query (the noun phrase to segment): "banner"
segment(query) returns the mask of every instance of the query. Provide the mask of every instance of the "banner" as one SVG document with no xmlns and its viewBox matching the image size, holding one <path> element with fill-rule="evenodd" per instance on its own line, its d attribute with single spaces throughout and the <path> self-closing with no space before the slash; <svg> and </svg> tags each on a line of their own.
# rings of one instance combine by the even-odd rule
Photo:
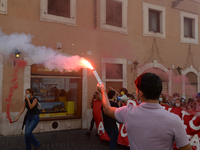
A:
<svg viewBox="0 0 200 150">
<path fill-rule="evenodd" d="M 162 105 L 163 109 L 165 109 L 165 110 L 178 115 L 181 119 L 183 123 L 186 130 L 186 132 L 188 136 L 193 150 L 200 150 L 200 117 L 199 115 L 191 114 L 181 108 L 175 107 L 170 107 L 166 105 Z M 93 109 L 96 126 L 97 127 L 99 136 L 101 140 L 105 140 L 109 141 L 110 140 L 105 130 L 103 125 L 103 121 L 101 117 L 101 110 L 102 102 L 100 101 L 94 101 Z M 129 144 L 126 129 L 124 125 L 125 124 L 119 124 L 117 123 L 119 131 L 118 140 L 118 142 L 117 143 L 122 145 L 129 146 Z M 139 104 L 137 102 L 132 100 L 128 100 L 128 104 L 131 104 L 135 106 Z M 176 149 L 178 150 L 178 147 L 177 149 L 174 143 L 174 149 L 176 150 Z"/>
</svg>

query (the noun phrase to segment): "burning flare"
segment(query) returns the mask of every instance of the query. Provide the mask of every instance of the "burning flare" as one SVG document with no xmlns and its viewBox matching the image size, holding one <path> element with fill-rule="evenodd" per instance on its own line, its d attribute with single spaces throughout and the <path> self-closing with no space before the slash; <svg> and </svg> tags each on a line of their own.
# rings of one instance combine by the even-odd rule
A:
<svg viewBox="0 0 200 150">
<path fill-rule="evenodd" d="M 92 66 L 87 60 L 82 60 L 81 62 L 83 63 L 85 67 L 90 68 L 93 72 L 93 73 L 97 80 L 100 85 L 102 84 L 102 82 L 98 74 L 94 68 Z"/>
<path fill-rule="evenodd" d="M 81 62 L 83 63 L 85 67 L 90 68 L 92 71 L 94 69 L 90 63 L 86 60 L 82 60 Z"/>
</svg>

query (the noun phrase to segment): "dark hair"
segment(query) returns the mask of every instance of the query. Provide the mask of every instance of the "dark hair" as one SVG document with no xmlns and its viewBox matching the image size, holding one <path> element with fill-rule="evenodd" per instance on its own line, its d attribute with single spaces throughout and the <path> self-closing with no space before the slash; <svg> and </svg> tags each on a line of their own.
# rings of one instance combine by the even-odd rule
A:
<svg viewBox="0 0 200 150">
<path fill-rule="evenodd" d="M 144 97 L 147 99 L 154 99 L 152 100 L 158 99 L 162 91 L 162 82 L 160 78 L 155 74 L 151 73 L 143 73 L 145 74 L 141 74 L 134 82 L 138 90 L 140 90 L 144 93 Z"/>
<path fill-rule="evenodd" d="M 179 104 L 182 104 L 182 100 L 179 98 L 175 99 L 177 100 L 181 103 Z"/>
<path fill-rule="evenodd" d="M 173 97 L 180 97 L 180 94 L 175 92 L 174 94 L 173 92 Z"/>
<path fill-rule="evenodd" d="M 93 97 L 93 99 L 100 100 L 102 100 L 102 97 L 100 93 L 98 92 L 94 92 Z"/>
<path fill-rule="evenodd" d="M 135 99 L 134 95 L 133 95 L 129 93 L 128 92 L 127 97 L 131 97 L 132 101 L 133 100 Z"/>
<path fill-rule="evenodd" d="M 116 92 L 114 90 L 110 90 L 109 92 L 108 90 L 108 99 L 112 99 L 113 97 L 114 95 L 115 97 Z"/>
<path fill-rule="evenodd" d="M 33 97 L 34 91 L 35 90 L 28 88 L 30 89 L 26 89 L 26 91 L 29 91 L 32 95 Z"/>
<path fill-rule="evenodd" d="M 125 94 L 126 96 L 128 94 L 128 90 L 126 88 L 122 88 L 121 87 L 120 92 L 123 91 Z"/>
</svg>

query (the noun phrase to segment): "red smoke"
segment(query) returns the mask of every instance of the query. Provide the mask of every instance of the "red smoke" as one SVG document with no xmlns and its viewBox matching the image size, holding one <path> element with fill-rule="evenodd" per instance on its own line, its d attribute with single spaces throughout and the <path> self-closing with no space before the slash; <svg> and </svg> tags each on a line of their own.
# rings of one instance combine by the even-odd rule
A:
<svg viewBox="0 0 200 150">
<path fill-rule="evenodd" d="M 18 60 L 18 59 L 14 61 L 16 62 L 15 65 L 13 79 L 12 79 L 10 88 L 9 89 L 8 99 L 7 97 L 6 100 L 8 102 L 7 107 L 7 112 L 6 110 L 7 118 L 8 118 L 10 123 L 13 123 L 10 117 L 10 113 L 9 109 L 11 105 L 12 107 L 12 103 L 11 102 L 14 91 L 18 88 L 18 81 L 17 83 L 18 75 L 18 71 L 20 68 L 20 66 L 23 70 L 25 66 L 26 66 L 27 62 L 22 60 Z"/>
</svg>

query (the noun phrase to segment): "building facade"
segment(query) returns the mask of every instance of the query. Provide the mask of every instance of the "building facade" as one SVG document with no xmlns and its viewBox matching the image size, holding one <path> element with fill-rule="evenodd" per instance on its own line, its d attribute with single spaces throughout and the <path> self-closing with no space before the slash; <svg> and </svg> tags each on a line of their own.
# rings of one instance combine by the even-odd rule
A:
<svg viewBox="0 0 200 150">
<path fill-rule="evenodd" d="M 50 46 L 56 52 L 67 57 L 71 57 L 77 55 L 90 61 L 97 71 L 106 87 L 107 91 L 112 88 L 118 90 L 122 87 L 128 88 L 129 93 L 135 92 L 135 88 L 134 81 L 136 77 L 145 72 L 153 72 L 159 75 L 163 82 L 163 93 L 170 95 L 177 91 L 182 96 L 191 97 L 200 90 L 199 77 L 200 79 L 199 39 L 199 34 L 198 29 L 200 26 L 198 20 L 200 13 L 200 0 L 162 0 L 68 0 L 38 0 L 30 1 L 24 0 L 18 1 L 0 0 L 0 23 L 1 31 L 5 34 L 0 34 L 0 97 L 0 135 L 8 135 L 23 134 L 21 127 L 24 113 L 18 122 L 10 124 L 6 114 L 8 101 L 5 100 L 11 92 L 12 82 L 15 72 L 17 75 L 18 86 L 13 93 L 11 101 L 12 105 L 9 109 L 11 118 L 14 120 L 18 114 L 23 104 L 25 92 L 26 88 L 33 88 L 36 96 L 40 99 L 43 109 L 40 115 L 40 122 L 34 132 L 42 132 L 60 130 L 83 128 L 84 129 L 89 127 L 92 111 L 90 108 L 91 99 L 96 87 L 97 82 L 91 70 L 83 68 L 78 70 L 70 71 L 66 70 L 61 72 L 56 69 L 52 70 L 46 67 L 42 63 L 36 63 L 36 59 L 46 54 L 37 55 L 31 51 L 22 52 L 18 59 L 27 61 L 25 68 L 21 68 L 16 72 L 15 67 L 15 59 L 12 52 L 8 55 L 2 39 L 5 35 L 16 35 L 20 40 L 22 32 L 27 35 L 31 35 L 31 42 L 39 52 L 44 49 L 47 54 Z M 16 39 L 16 48 L 20 50 L 20 41 Z"/>
</svg>

